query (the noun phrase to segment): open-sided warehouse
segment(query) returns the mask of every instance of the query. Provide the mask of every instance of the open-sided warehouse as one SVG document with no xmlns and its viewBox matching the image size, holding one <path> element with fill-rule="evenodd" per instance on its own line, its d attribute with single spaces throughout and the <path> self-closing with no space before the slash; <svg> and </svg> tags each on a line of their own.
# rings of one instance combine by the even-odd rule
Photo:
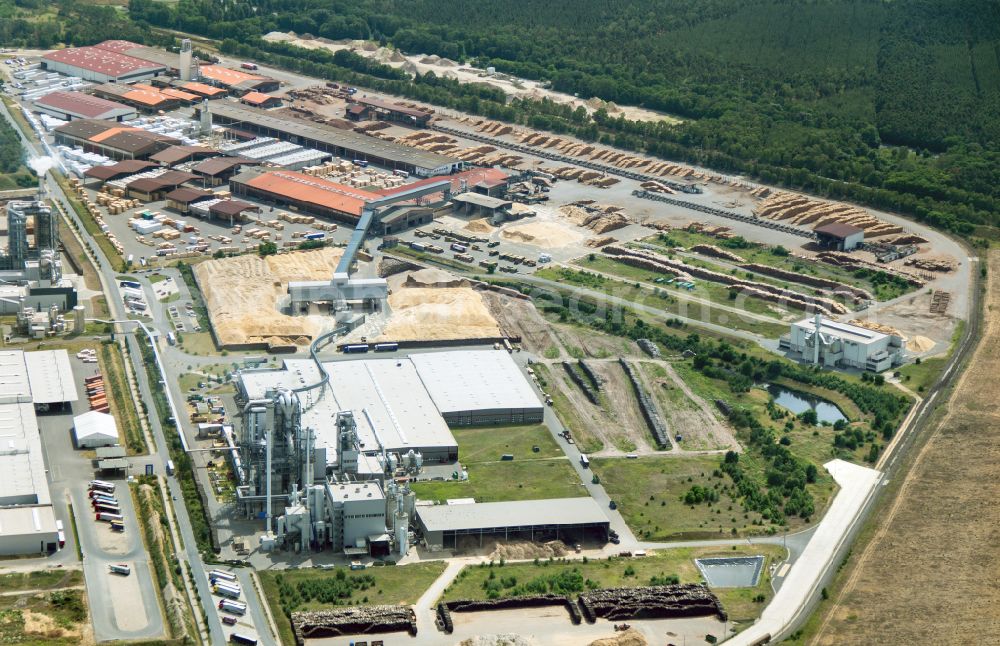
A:
<svg viewBox="0 0 1000 646">
<path fill-rule="evenodd" d="M 571 536 L 576 539 L 583 538 L 588 532 L 604 540 L 608 537 L 610 522 L 599 504 L 590 497 L 575 498 L 422 506 L 416 508 L 417 521 L 427 545 L 454 548 L 459 536 L 478 536 L 481 542 L 484 536 L 502 537 L 506 540 L 513 537 L 535 540 L 537 534 L 542 538 Z"/>
<path fill-rule="evenodd" d="M 410 357 L 424 386 L 433 400 L 435 405 L 449 425 L 493 425 L 538 423 L 542 421 L 544 410 L 543 405 L 509 353 L 495 350 L 458 350 L 415 354 Z"/>
<path fill-rule="evenodd" d="M 427 177 L 452 173 L 462 169 L 464 162 L 456 158 L 381 140 L 351 131 L 304 121 L 282 111 L 276 112 L 263 110 L 231 102 L 217 102 L 210 107 L 214 122 L 261 135 L 279 138 L 345 158 L 353 160 L 364 160 L 389 168 Z"/>
<path fill-rule="evenodd" d="M 230 189 L 234 195 L 249 197 L 312 215 L 354 224 L 359 219 L 362 209 L 367 202 L 382 197 L 377 194 L 293 171 L 248 169 L 230 179 Z"/>
<path fill-rule="evenodd" d="M 116 160 L 133 159 L 143 159 L 170 146 L 181 144 L 180 140 L 168 136 L 142 129 L 119 125 L 114 122 L 91 119 L 80 119 L 59 126 L 53 130 L 55 144 L 71 147 L 81 147 L 87 152 L 96 152 Z"/>
</svg>

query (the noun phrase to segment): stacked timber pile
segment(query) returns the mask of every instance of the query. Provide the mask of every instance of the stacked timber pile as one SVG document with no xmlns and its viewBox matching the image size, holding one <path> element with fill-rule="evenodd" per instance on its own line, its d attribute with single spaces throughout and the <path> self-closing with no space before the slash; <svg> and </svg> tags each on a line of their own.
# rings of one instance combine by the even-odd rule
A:
<svg viewBox="0 0 1000 646">
<path fill-rule="evenodd" d="M 941 272 L 951 272 L 957 270 L 957 263 L 955 259 L 947 256 L 936 256 L 938 257 L 908 258 L 904 261 L 904 264 L 921 270 Z"/>
<path fill-rule="evenodd" d="M 732 289 L 740 289 L 746 294 L 763 300 L 806 311 L 814 311 L 827 315 L 844 314 L 849 311 L 844 305 L 831 299 L 819 296 L 812 296 L 760 282 L 739 279 L 729 274 L 714 271 L 680 262 L 657 254 L 629 249 L 617 246 L 608 246 L 601 251 L 606 254 L 625 264 L 682 278 L 694 277 L 718 283 Z"/>
<path fill-rule="evenodd" d="M 678 584 L 674 585 L 654 586 L 632 588 L 615 588 L 590 591 L 579 594 L 578 603 L 584 617 L 591 624 L 598 618 L 604 618 L 610 621 L 646 618 L 676 618 L 715 615 L 724 621 L 727 617 L 726 613 L 717 597 L 706 586 L 699 584 Z"/>
<path fill-rule="evenodd" d="M 887 265 L 870 262 L 848 253 L 832 251 L 824 251 L 816 254 L 816 259 L 825 263 L 854 270 L 860 269 L 881 272 L 898 277 L 917 287 L 922 287 L 927 282 L 923 279 L 907 272 L 896 269 Z"/>
<path fill-rule="evenodd" d="M 348 635 L 405 631 L 415 636 L 417 632 L 416 615 L 409 606 L 379 605 L 377 606 L 340 608 L 328 610 L 292 613 L 291 620 L 293 630 L 298 644 L 304 644 L 306 640 L 318 639 Z"/>
<path fill-rule="evenodd" d="M 731 252 L 725 250 L 713 245 L 697 244 L 690 247 L 690 251 L 706 256 L 728 260 L 733 262 L 742 263 L 745 259 Z"/>
<path fill-rule="evenodd" d="M 874 300 L 874 296 L 867 290 L 835 281 L 786 270 L 756 263 L 741 264 L 743 269 L 789 281 L 829 290 L 835 294 L 846 294 L 855 299 L 868 300 Z"/>
<path fill-rule="evenodd" d="M 581 201 L 559 207 L 560 212 L 568 216 L 575 225 L 589 229 L 599 235 L 628 226 L 631 222 L 626 216 L 622 207 L 610 205 L 597 205 L 589 201 Z"/>
<path fill-rule="evenodd" d="M 754 208 L 754 212 L 757 217 L 775 220 L 802 227 L 807 226 L 814 228 L 833 223 L 847 224 L 864 230 L 867 239 L 894 234 L 903 234 L 903 228 L 884 221 L 857 207 L 841 203 L 826 202 L 786 192 L 777 192 L 770 195 Z"/>
</svg>

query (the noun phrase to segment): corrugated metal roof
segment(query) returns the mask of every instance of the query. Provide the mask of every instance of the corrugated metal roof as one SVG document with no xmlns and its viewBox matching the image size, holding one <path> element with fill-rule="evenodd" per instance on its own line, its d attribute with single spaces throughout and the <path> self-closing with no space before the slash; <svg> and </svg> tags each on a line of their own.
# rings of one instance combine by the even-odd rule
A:
<svg viewBox="0 0 1000 646">
<path fill-rule="evenodd" d="M 180 187 L 168 193 L 163 197 L 167 200 L 184 204 L 188 204 L 203 199 L 211 198 L 214 195 L 210 192 L 198 189 L 185 187 Z"/>
<path fill-rule="evenodd" d="M 278 98 L 261 92 L 253 91 L 241 96 L 241 101 L 253 105 L 260 105 L 268 102 L 269 101 L 278 99 Z"/>
<path fill-rule="evenodd" d="M 150 159 L 159 163 L 170 165 L 196 157 L 217 154 L 217 151 L 207 147 L 201 146 L 178 145 L 169 147 L 152 155 Z"/>
<path fill-rule="evenodd" d="M 249 210 L 260 212 L 260 207 L 254 205 L 240 200 L 222 200 L 208 207 L 210 212 L 228 216 L 229 215 L 238 215 L 243 212 Z"/>
<path fill-rule="evenodd" d="M 109 438 L 118 440 L 118 432 L 115 419 L 112 415 L 95 410 L 91 410 L 73 418 L 74 434 L 78 441 L 93 438 Z M 106 456 L 110 457 L 121 457 L 119 456 Z"/>
<path fill-rule="evenodd" d="M 204 65 L 199 68 L 201 76 L 223 84 L 227 86 L 233 86 L 245 81 L 258 80 L 267 80 L 265 77 L 236 70 L 216 65 Z"/>
<path fill-rule="evenodd" d="M 158 167 L 157 163 L 143 160 L 125 160 L 108 166 L 96 166 L 91 168 L 84 172 L 84 176 L 106 181 L 116 178 L 138 173 L 151 168 Z"/>
<path fill-rule="evenodd" d="M 185 82 L 180 84 L 180 87 L 191 92 L 204 96 L 208 96 L 212 97 L 226 94 L 225 90 L 202 83 L 196 82 Z"/>
<path fill-rule="evenodd" d="M 486 411 L 502 409 L 540 409 L 544 406 L 508 352 L 494 350 L 458 350 L 415 354 L 410 357 L 422 382 L 442 414 L 470 411 Z"/>
<path fill-rule="evenodd" d="M 863 229 L 845 223 L 837 222 L 827 224 L 815 227 L 814 232 L 826 234 L 839 238 L 845 238 L 863 232 Z"/>
<path fill-rule="evenodd" d="M 42 59 L 73 66 L 110 77 L 114 77 L 147 71 L 151 73 L 165 69 L 161 66 L 108 49 L 104 49 L 97 47 L 79 47 L 52 51 L 44 55 Z"/>
<path fill-rule="evenodd" d="M 80 92 L 71 91 L 67 92 L 57 91 L 48 94 L 35 100 L 35 104 L 86 118 L 101 118 L 108 114 L 118 111 L 135 114 L 133 109 L 123 104 L 93 96 Z"/>
<path fill-rule="evenodd" d="M 243 182 L 248 186 L 292 200 L 316 205 L 359 217 L 364 205 L 369 201 L 376 199 L 381 196 L 374 193 L 354 188 L 298 172 L 281 170 L 261 172 Z"/>
<path fill-rule="evenodd" d="M 431 170 L 460 163 L 458 158 L 421 150 L 398 143 L 381 140 L 348 130 L 301 120 L 284 111 L 267 111 L 233 102 L 218 102 L 211 105 L 211 114 L 227 119 L 252 124 L 256 126 L 346 149 L 351 153 Z"/>
<path fill-rule="evenodd" d="M 29 352 L 24 354 L 24 359 L 28 374 L 32 395 L 33 403 L 52 403 L 73 402 L 78 400 L 78 396 L 68 354 L 66 349 Z"/>
<path fill-rule="evenodd" d="M 246 164 L 253 165 L 260 164 L 257 161 L 239 157 L 216 157 L 202 162 L 192 168 L 193 171 L 203 175 L 212 176 L 228 171 L 234 167 Z"/>
<path fill-rule="evenodd" d="M 418 518 L 427 531 L 463 531 L 495 528 L 564 525 L 595 525 L 608 524 L 609 520 L 600 505 L 590 497 L 447 505 L 420 506 L 416 508 Z"/>
</svg>

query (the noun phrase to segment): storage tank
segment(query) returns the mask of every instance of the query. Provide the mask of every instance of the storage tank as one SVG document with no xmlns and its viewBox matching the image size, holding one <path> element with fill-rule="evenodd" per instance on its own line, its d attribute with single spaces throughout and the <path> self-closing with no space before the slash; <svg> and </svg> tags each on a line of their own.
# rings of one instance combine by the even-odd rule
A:
<svg viewBox="0 0 1000 646">
<path fill-rule="evenodd" d="M 81 305 L 78 305 L 73 308 L 73 317 L 74 333 L 81 334 L 85 331 L 85 307 Z"/>
</svg>

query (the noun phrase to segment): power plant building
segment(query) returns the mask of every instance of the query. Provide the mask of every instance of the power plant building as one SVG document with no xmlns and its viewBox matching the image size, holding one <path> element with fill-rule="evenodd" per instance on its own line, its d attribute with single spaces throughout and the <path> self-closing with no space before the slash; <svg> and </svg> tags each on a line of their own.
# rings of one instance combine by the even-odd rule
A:
<svg viewBox="0 0 1000 646">
<path fill-rule="evenodd" d="M 793 353 L 800 354 L 803 361 L 832 368 L 850 368 L 879 372 L 901 364 L 905 359 L 903 337 L 884 333 L 855 325 L 838 322 L 818 315 L 792 323 L 790 335 L 780 343 Z"/>
</svg>

